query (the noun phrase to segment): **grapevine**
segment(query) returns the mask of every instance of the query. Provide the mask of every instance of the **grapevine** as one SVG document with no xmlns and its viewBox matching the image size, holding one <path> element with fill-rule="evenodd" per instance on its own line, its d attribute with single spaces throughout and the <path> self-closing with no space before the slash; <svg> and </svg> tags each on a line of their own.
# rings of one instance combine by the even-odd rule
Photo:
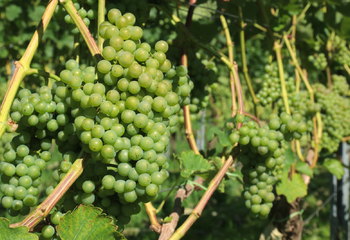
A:
<svg viewBox="0 0 350 240">
<path fill-rule="evenodd" d="M 239 3 L 230 0 L 220 1 L 159 1 L 51 0 L 46 2 L 31 0 L 27 2 L 3 0 L 0 5 L 0 99 L 0 235 L 8 239 L 131 239 L 158 239 L 162 240 L 195 239 L 310 239 L 347 238 L 346 214 L 347 152 L 350 135 L 350 57 L 347 4 L 344 0 L 333 4 L 327 1 L 308 2 L 297 0 L 292 3 L 252 0 Z M 329 221 L 330 213 L 340 221 Z"/>
</svg>

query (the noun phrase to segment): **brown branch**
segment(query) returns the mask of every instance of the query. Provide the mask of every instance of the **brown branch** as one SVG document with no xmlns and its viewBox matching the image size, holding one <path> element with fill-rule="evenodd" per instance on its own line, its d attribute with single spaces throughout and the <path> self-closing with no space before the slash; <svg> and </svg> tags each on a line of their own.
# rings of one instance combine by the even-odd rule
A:
<svg viewBox="0 0 350 240">
<path fill-rule="evenodd" d="M 185 130 L 186 137 L 191 149 L 192 149 L 194 153 L 200 155 L 194 136 L 193 132 L 192 125 L 190 117 L 190 110 L 188 105 L 187 105 L 183 107 L 184 118 Z"/>
<path fill-rule="evenodd" d="M 245 112 L 242 113 L 242 114 L 250 118 L 254 121 L 260 125 L 261 124 L 259 118 L 252 114 Z"/>
<path fill-rule="evenodd" d="M 175 196 L 175 200 L 174 209 L 172 213 L 168 216 L 171 218 L 171 221 L 162 225 L 162 228 L 161 233 L 158 239 L 159 240 L 168 240 L 175 230 L 181 215 L 183 214 L 184 210 L 182 206 L 182 202 L 188 197 L 189 197 L 194 190 L 196 190 L 196 187 L 192 185 L 188 184 L 186 184 L 184 188 L 180 188 L 177 192 Z M 204 178 L 198 178 L 194 181 L 200 184 L 202 184 L 204 180 L 202 179 Z"/>
</svg>

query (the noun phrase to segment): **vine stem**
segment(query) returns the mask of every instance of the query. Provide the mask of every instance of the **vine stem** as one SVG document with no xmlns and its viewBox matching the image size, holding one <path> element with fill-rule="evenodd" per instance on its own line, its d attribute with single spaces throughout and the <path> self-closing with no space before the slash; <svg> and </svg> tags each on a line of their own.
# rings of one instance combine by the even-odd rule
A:
<svg viewBox="0 0 350 240">
<path fill-rule="evenodd" d="M 294 53 L 295 51 L 296 53 L 296 45 L 295 47 L 296 39 L 297 21 L 297 15 L 293 15 L 292 18 L 291 35 L 290 33 L 291 41 L 291 45 Z M 299 159 L 304 162 L 305 160 L 304 156 L 303 155 L 300 143 L 300 141 L 296 139 L 292 141 L 295 146 L 295 151 Z M 298 69 L 294 69 L 295 75 L 295 83 L 296 93 L 299 93 L 300 89 L 300 80 L 301 82 L 300 76 L 297 70 Z"/>
<path fill-rule="evenodd" d="M 98 46 L 100 50 L 102 52 L 103 44 L 104 39 L 100 36 L 99 32 L 100 28 L 100 24 L 104 22 L 105 20 L 105 10 L 106 0 L 98 0 L 98 11 L 97 28 L 98 42 Z"/>
<path fill-rule="evenodd" d="M 281 49 L 282 48 L 280 42 L 278 42 L 277 39 L 274 43 L 274 48 L 276 56 L 278 66 L 280 82 L 281 83 L 282 97 L 285 108 L 287 113 L 290 114 L 290 110 L 288 100 L 288 96 L 287 92 L 285 79 L 284 75 L 284 71 L 282 58 Z"/>
<path fill-rule="evenodd" d="M 220 15 L 220 19 L 224 32 L 226 40 L 226 43 L 228 51 L 228 58 L 230 63 L 232 64 L 234 61 L 233 47 L 234 45 L 230 36 L 230 34 L 227 22 L 225 17 L 223 16 L 225 15 Z M 237 110 L 237 106 L 235 90 L 235 77 L 233 72 L 231 70 L 230 72 L 230 81 L 231 101 L 231 115 L 233 118 L 236 114 Z"/>
<path fill-rule="evenodd" d="M 62 3 L 64 7 L 70 16 L 82 35 L 90 51 L 93 56 L 99 55 L 101 54 L 100 50 L 97 45 L 89 30 L 80 16 L 77 11 L 72 1 L 73 0 L 60 0 L 60 3 Z"/>
<path fill-rule="evenodd" d="M 297 59 L 297 57 L 295 51 L 294 51 L 288 38 L 287 35 L 284 35 L 283 38 L 287 47 L 289 53 L 292 59 L 292 61 L 305 85 L 309 93 L 311 101 L 314 102 L 314 91 L 309 82 L 306 76 L 302 70 Z"/>
<path fill-rule="evenodd" d="M 25 226 L 29 228 L 29 230 L 33 230 L 33 228 L 49 214 L 52 209 L 68 190 L 76 180 L 83 172 L 83 159 L 77 159 L 72 166 L 65 176 L 46 199 L 32 212 L 23 220 L 20 222 L 9 225 L 13 228 L 21 226 Z"/>
<path fill-rule="evenodd" d="M 158 239 L 159 240 L 168 240 L 174 232 L 175 230 L 181 215 L 182 215 L 183 211 L 182 203 L 187 197 L 191 195 L 193 191 L 197 189 L 194 185 L 195 184 L 186 184 L 184 187 L 179 189 L 176 193 L 175 198 L 174 209 L 172 213 L 168 216 L 171 218 L 171 221 L 163 224 L 161 233 Z M 198 177 L 195 181 L 194 183 L 196 183 L 200 185 L 203 184 L 204 179 L 200 177 Z"/>
<path fill-rule="evenodd" d="M 293 141 L 295 142 L 295 146 L 297 155 L 298 156 L 300 160 L 304 162 L 305 160 L 305 159 L 301 151 L 300 141 L 298 140 Z"/>
<path fill-rule="evenodd" d="M 346 64 L 343 65 L 343 66 L 348 75 L 350 75 L 350 67 Z"/>
<path fill-rule="evenodd" d="M 0 110 L 0 138 L 5 131 L 7 124 L 7 120 L 10 109 L 18 89 L 21 83 L 26 75 L 29 68 L 34 55 L 39 45 L 39 41 L 41 40 L 43 35 L 54 13 L 54 11 L 58 3 L 58 0 L 51 0 L 48 4 L 44 12 L 40 22 L 29 43 L 23 55 L 20 60 L 15 62 L 15 69 L 13 74 L 8 84 L 8 87 L 1 105 Z"/>
<path fill-rule="evenodd" d="M 228 27 L 226 19 L 223 15 L 220 15 L 220 19 L 223 27 L 226 39 L 229 55 L 228 59 L 225 55 L 221 56 L 221 58 L 225 64 L 229 67 L 230 71 L 230 74 L 232 74 L 232 80 L 234 81 L 229 81 L 235 86 L 230 88 L 236 90 L 238 103 L 238 113 L 243 114 L 244 112 L 243 94 L 241 84 L 239 78 L 238 71 L 238 67 L 236 63 L 233 58 L 233 43 Z M 232 116 L 236 115 L 232 112 Z"/>
<path fill-rule="evenodd" d="M 190 116 L 190 112 L 189 105 L 185 105 L 183 108 L 184 120 L 185 130 L 186 138 L 190 147 L 194 153 L 200 155 L 200 154 L 194 135 L 191 121 Z"/>
<path fill-rule="evenodd" d="M 306 72 L 302 71 L 296 55 L 296 53 L 291 46 L 291 44 L 287 36 L 285 34 L 283 37 L 289 53 L 292 59 L 293 64 L 296 68 L 296 69 L 304 83 L 309 93 L 311 102 L 313 103 L 315 102 L 314 91 L 309 82 Z M 313 160 L 311 166 L 313 169 L 316 165 L 318 160 L 318 148 L 320 141 L 322 137 L 322 120 L 321 115 L 318 111 L 315 116 L 313 118 L 314 134 L 313 132 L 314 140 L 314 146 L 315 152 L 313 158 Z"/>
<path fill-rule="evenodd" d="M 149 218 L 151 223 L 150 228 L 154 231 L 158 233 L 160 233 L 162 225 L 161 227 L 161 225 L 158 221 L 156 214 L 156 210 L 152 203 L 150 202 L 144 204 L 146 212 Z"/>
<path fill-rule="evenodd" d="M 309 1 L 305 6 L 301 12 L 296 18 L 292 25 L 287 32 L 287 35 L 291 34 L 295 30 L 294 28 L 298 22 L 300 22 L 306 15 L 306 13 L 309 9 L 311 7 L 311 3 Z"/>
<path fill-rule="evenodd" d="M 244 114 L 244 108 L 243 93 L 241 84 L 238 72 L 238 67 L 236 62 L 234 62 L 230 69 L 233 74 L 235 83 L 236 93 L 237 91 L 238 105 L 238 113 L 240 114 Z"/>
<path fill-rule="evenodd" d="M 53 79 L 57 81 L 61 81 L 61 78 L 58 76 L 52 73 L 51 73 L 37 69 L 33 68 L 31 68 L 27 70 L 26 75 L 31 75 L 35 74 L 39 75 Z"/>
<path fill-rule="evenodd" d="M 201 215 L 209 200 L 219 185 L 221 181 L 224 177 L 227 171 L 232 164 L 233 164 L 234 160 L 232 156 L 229 156 L 222 167 L 219 171 L 211 181 L 207 189 L 202 197 L 198 203 L 189 216 L 185 221 L 175 232 L 169 239 L 170 240 L 178 240 L 182 238 L 187 232 L 190 228 Z"/>
<path fill-rule="evenodd" d="M 243 69 L 242 69 L 244 77 L 246 82 L 251 96 L 255 105 L 256 104 L 258 103 L 258 99 L 255 94 L 252 83 L 249 73 L 247 61 L 246 51 L 245 38 L 245 32 L 244 30 L 246 25 L 243 19 L 242 7 L 239 7 L 240 27 L 240 45 L 241 49 L 242 65 Z"/>
<path fill-rule="evenodd" d="M 296 93 L 299 93 L 300 91 L 300 81 L 301 83 L 300 75 L 297 70 L 297 69 L 294 70 L 295 74 L 295 80 L 296 84 L 295 85 L 296 89 Z"/>
</svg>

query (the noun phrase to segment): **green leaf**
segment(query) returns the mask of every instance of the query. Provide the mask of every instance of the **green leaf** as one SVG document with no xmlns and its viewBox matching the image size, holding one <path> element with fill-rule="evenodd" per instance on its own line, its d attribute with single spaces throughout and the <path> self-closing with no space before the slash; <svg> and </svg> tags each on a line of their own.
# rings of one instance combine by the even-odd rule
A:
<svg viewBox="0 0 350 240">
<path fill-rule="evenodd" d="M 324 161 L 323 165 L 329 172 L 337 177 L 337 179 L 341 179 L 344 174 L 344 168 L 341 163 L 338 159 L 328 158 Z"/>
<path fill-rule="evenodd" d="M 6 17 L 9 21 L 13 21 L 17 18 L 18 18 L 21 13 L 22 13 L 22 9 L 19 7 L 13 4 L 8 6 L 7 6 L 5 10 L 5 13 Z"/>
<path fill-rule="evenodd" d="M 313 175 L 313 171 L 307 163 L 300 161 L 299 160 L 296 164 L 296 170 L 300 173 L 304 174 L 308 176 L 312 176 Z"/>
<path fill-rule="evenodd" d="M 201 156 L 196 154 L 192 151 L 184 151 L 186 152 L 182 152 L 180 156 L 179 156 L 181 172 L 181 176 L 185 178 L 188 178 L 193 175 L 197 173 L 199 173 L 207 171 L 211 169 L 211 166 L 208 161 Z"/>
<path fill-rule="evenodd" d="M 277 194 L 286 196 L 288 202 L 291 203 L 297 198 L 305 196 L 307 193 L 307 186 L 304 182 L 301 175 L 297 173 L 293 175 L 292 179 L 289 179 L 288 174 L 289 173 L 285 173 L 282 178 L 280 183 L 278 184 L 276 188 Z"/>
<path fill-rule="evenodd" d="M 37 235 L 28 232 L 28 228 L 24 227 L 12 228 L 9 227 L 9 220 L 5 218 L 0 218 L 0 239 L 4 240 L 8 240 L 13 239 L 13 240 L 17 239 L 26 240 L 37 240 L 39 239 Z"/>
<path fill-rule="evenodd" d="M 43 6 L 38 6 L 31 8 L 29 14 L 29 18 L 34 22 L 36 22 L 40 21 L 41 18 L 45 10 L 45 7 Z"/>
<path fill-rule="evenodd" d="M 193 20 L 197 21 L 198 20 L 211 18 L 214 14 L 215 15 L 217 7 L 217 2 L 213 0 L 209 0 L 204 3 L 200 4 L 199 3 L 195 9 L 193 16 Z"/>
<path fill-rule="evenodd" d="M 220 128 L 211 126 L 208 131 L 207 134 L 208 139 L 212 140 L 215 137 L 219 138 L 218 139 L 218 143 L 220 144 L 216 144 L 216 146 L 215 150 L 216 154 L 221 153 L 223 147 L 231 146 L 232 145 L 229 139 L 229 134 L 221 130 Z"/>
<path fill-rule="evenodd" d="M 347 38 L 349 38 L 350 36 L 350 26 L 349 28 L 350 21 L 350 17 L 344 17 L 341 22 L 340 25 L 341 35 Z"/>
<path fill-rule="evenodd" d="M 90 206 L 81 205 L 73 211 L 65 215 L 60 222 L 57 228 L 57 232 L 62 240 L 73 240 L 71 239 L 80 240 L 116 240 L 115 235 L 117 232 L 117 226 L 113 224 L 113 220 L 109 217 L 103 214 L 102 213 L 102 209 Z M 116 239 L 122 239 L 121 237 Z"/>
<path fill-rule="evenodd" d="M 297 157 L 293 151 L 292 152 L 291 148 L 288 148 L 285 152 L 285 168 L 289 169 L 292 164 L 295 163 L 298 158 Z"/>
</svg>

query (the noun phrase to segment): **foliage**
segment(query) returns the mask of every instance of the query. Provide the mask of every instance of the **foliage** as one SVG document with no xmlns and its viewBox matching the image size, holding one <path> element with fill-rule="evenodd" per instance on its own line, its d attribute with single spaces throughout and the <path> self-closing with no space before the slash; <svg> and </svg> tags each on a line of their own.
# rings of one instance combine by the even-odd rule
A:
<svg viewBox="0 0 350 240">
<path fill-rule="evenodd" d="M 117 227 L 113 223 L 112 219 L 102 215 L 102 209 L 81 205 L 71 213 L 67 213 L 61 220 L 57 228 L 58 233 L 62 239 L 119 239 L 114 237 Z"/>
<path fill-rule="evenodd" d="M 0 210 L 1 234 L 21 234 L 21 238 L 70 239 L 124 239 L 155 239 L 155 233 L 148 229 L 149 220 L 143 204 L 150 201 L 159 207 L 156 214 L 161 224 L 171 222 L 175 195 L 186 189 L 182 204 L 185 214 L 198 209 L 197 203 L 204 200 L 206 208 L 196 224 L 186 234 L 187 239 L 256 239 L 270 229 L 285 235 L 284 227 L 291 223 L 288 214 L 281 217 L 280 213 L 289 212 L 288 206 L 279 212 L 285 198 L 291 205 L 300 203 L 299 212 L 306 221 L 303 239 L 324 239 L 330 236 L 328 217 L 329 212 L 328 187 L 331 175 L 341 180 L 346 168 L 338 158 L 338 149 L 341 142 L 349 140 L 350 130 L 349 76 L 350 72 L 349 22 L 350 16 L 348 1 L 228 1 L 198 0 L 190 7 L 187 1 L 168 1 L 138 0 L 106 1 L 105 20 L 99 27 L 98 0 L 74 2 L 67 0 L 57 6 L 47 29 L 40 38 L 40 45 L 25 72 L 19 89 L 9 87 L 8 92 L 16 93 L 15 100 L 4 99 L 4 105 L 11 104 L 8 119 L 1 106 L 0 118 L 10 121 L 0 142 Z M 46 1 L 2 0 L 0 4 L 0 75 L 0 99 L 4 97 L 7 82 L 15 72 L 14 62 L 21 59 L 46 7 Z M 21 221 L 40 204 L 57 196 L 54 189 L 67 181 L 71 185 L 61 188 L 65 193 L 41 223 L 31 229 L 36 235 L 28 233 L 24 228 L 9 228 L 7 224 Z M 85 40 L 80 32 L 88 31 L 101 43 L 92 54 L 88 51 L 94 43 Z M 232 156 L 234 163 L 225 170 L 218 182 L 213 181 Z M 76 8 L 86 30 L 75 22 L 72 7 Z M 84 157 L 84 168 L 76 170 L 72 167 L 75 160 Z M 218 191 L 206 200 L 207 191 L 216 190 L 216 182 Z M 237 63 L 238 73 L 236 77 L 231 58 Z M 70 174 L 78 174 L 76 182 L 69 180 Z M 178 239 L 179 233 L 175 231 L 174 238 Z M 178 227 L 185 221 L 181 217 Z"/>
<path fill-rule="evenodd" d="M 16 239 L 31 240 L 35 240 L 39 239 L 35 234 L 31 233 L 29 233 L 27 228 L 26 227 L 12 228 L 9 227 L 9 220 L 5 218 L 0 218 L 0 230 L 2 239 Z"/>
</svg>

